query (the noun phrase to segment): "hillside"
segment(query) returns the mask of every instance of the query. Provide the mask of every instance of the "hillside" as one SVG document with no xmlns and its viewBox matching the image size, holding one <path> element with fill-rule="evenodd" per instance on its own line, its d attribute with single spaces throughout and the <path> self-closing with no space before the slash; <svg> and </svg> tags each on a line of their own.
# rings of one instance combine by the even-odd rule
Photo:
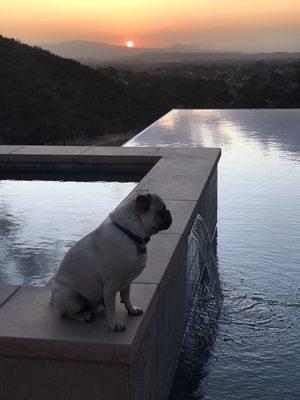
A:
<svg viewBox="0 0 300 400">
<path fill-rule="evenodd" d="M 13 40 L 0 37 L 0 143 L 21 144 L 31 144 L 66 143 L 76 139 L 76 143 L 85 143 L 91 139 L 101 143 L 103 135 L 133 133 L 139 131 L 173 108 L 283 108 L 300 107 L 300 62 L 296 60 L 271 60 L 259 61 L 245 60 L 184 63 L 166 63 L 129 66 L 121 63 L 113 67 L 89 68 L 75 61 L 61 58 L 41 49 L 25 45 Z"/>
<path fill-rule="evenodd" d="M 68 139 L 84 134 L 93 137 L 106 133 L 126 131 L 139 125 L 139 121 L 136 115 L 140 115 L 139 108 L 128 93 L 127 85 L 109 69 L 95 70 L 82 65 L 76 61 L 63 59 L 37 47 L 32 47 L 0 36 L 0 143 L 20 143 L 27 144 L 52 143 L 63 142 Z"/>
</svg>

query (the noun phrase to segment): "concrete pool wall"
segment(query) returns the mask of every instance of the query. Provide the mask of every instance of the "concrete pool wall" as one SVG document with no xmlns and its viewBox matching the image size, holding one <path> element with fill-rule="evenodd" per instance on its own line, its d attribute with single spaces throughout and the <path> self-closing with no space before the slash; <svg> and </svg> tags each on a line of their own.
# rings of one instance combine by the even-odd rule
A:
<svg viewBox="0 0 300 400">
<path fill-rule="evenodd" d="M 188 250 L 188 237 L 195 217 L 199 212 L 208 219 L 211 233 L 216 222 L 217 166 L 221 150 L 209 148 L 92 147 L 78 146 L 0 146 L 0 171 L 76 171 L 80 172 L 99 171 L 123 173 L 132 171 L 146 174 L 134 190 L 148 189 L 158 193 L 170 208 L 174 222 L 168 230 L 153 237 L 148 245 L 148 261 L 145 269 L 132 285 L 133 302 L 144 310 L 143 316 L 136 318 L 129 317 L 121 305 L 117 304 L 119 318 L 125 322 L 127 330 L 121 333 L 112 333 L 107 330 L 103 314 L 99 314 L 94 322 L 86 324 L 56 317 L 49 303 L 49 285 L 40 287 L 0 286 L 0 387 L 1 399 L 58 399 L 155 400 L 165 399 L 168 392 L 186 324 L 186 294 L 189 283 L 189 267 L 186 262 Z"/>
</svg>

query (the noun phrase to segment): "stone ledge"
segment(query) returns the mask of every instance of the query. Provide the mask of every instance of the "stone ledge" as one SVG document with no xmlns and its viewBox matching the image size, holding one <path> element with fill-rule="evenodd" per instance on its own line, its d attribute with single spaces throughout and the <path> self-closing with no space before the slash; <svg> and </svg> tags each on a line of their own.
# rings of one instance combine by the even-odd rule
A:
<svg viewBox="0 0 300 400">
<path fill-rule="evenodd" d="M 185 238 L 179 234 L 158 234 L 151 239 L 148 245 L 148 258 L 146 267 L 140 275 L 136 278 L 134 282 L 144 284 L 157 284 L 162 291 L 168 277 L 168 275 L 174 267 L 174 262 L 182 249 L 183 243 Z"/>
<path fill-rule="evenodd" d="M 209 151 L 201 152 L 199 153 L 197 158 L 190 158 L 183 154 L 179 157 L 167 157 L 161 153 L 162 148 L 155 154 L 161 154 L 160 156 L 161 157 L 160 162 L 153 166 L 151 173 L 160 173 L 165 175 L 190 176 L 209 176 L 211 172 L 215 167 L 220 157 L 220 152 L 213 152 L 211 155 Z M 201 153 L 206 156 L 201 158 Z"/>
<path fill-rule="evenodd" d="M 149 323 L 158 300 L 157 285 L 147 284 L 132 284 L 132 300 L 145 311 L 141 317 L 128 316 L 123 305 L 117 300 L 117 317 L 127 325 L 126 331 L 118 333 L 112 333 L 108 330 L 103 312 L 98 314 L 92 323 L 83 323 L 65 318 L 58 318 L 49 303 L 50 287 L 22 287 L 0 307 L 0 354 L 8 356 L 26 356 L 42 358 L 51 358 L 98 361 L 122 364 L 129 364 L 133 360 L 135 351 Z"/>
<path fill-rule="evenodd" d="M 125 164 L 129 162 L 129 156 L 131 162 L 139 164 L 140 163 L 153 164 L 154 162 L 152 156 L 157 150 L 157 148 L 143 148 L 137 149 L 124 147 L 106 146 L 108 147 L 90 146 L 41 146 L 37 145 L 27 146 L 14 146 L 0 145 L 0 162 L 3 161 L 34 163 L 38 162 L 43 163 L 51 163 L 55 162 L 66 163 L 106 163 Z"/>
<path fill-rule="evenodd" d="M 128 317 L 122 305 L 118 304 L 118 313 L 127 325 L 127 331 L 120 333 L 112 333 L 107 330 L 103 315 L 98 315 L 94 323 L 84 324 L 56 317 L 49 303 L 49 285 L 43 288 L 23 287 L 15 291 L 9 287 L 2 289 L 4 301 L 0 309 L 0 355 L 55 359 L 88 360 L 86 361 L 126 364 L 132 364 L 149 324 L 157 310 L 161 296 L 165 296 L 171 271 L 180 271 L 181 257 L 197 208 L 210 181 L 213 172 L 216 168 L 220 153 L 220 149 L 196 148 L 189 149 L 181 148 L 109 147 L 67 146 L 26 146 L 15 148 L 0 146 L 0 164 L 3 168 L 13 162 L 26 166 L 42 164 L 46 167 L 59 164 L 67 166 L 72 172 L 72 165 L 78 166 L 86 164 L 101 165 L 110 164 L 121 172 L 127 165 L 131 168 L 137 165 L 153 166 L 152 170 L 144 177 L 134 190 L 149 189 L 157 192 L 166 202 L 172 213 L 174 222 L 170 229 L 152 238 L 148 246 L 149 258 L 147 266 L 143 272 L 133 283 L 133 298 L 136 304 L 144 308 L 144 316 L 135 318 Z"/>
<path fill-rule="evenodd" d="M 31 161 L 33 162 L 42 160 L 42 162 L 67 161 L 69 162 L 75 160 L 77 156 L 87 148 L 86 146 L 48 146 L 32 145 L 28 145 L 14 151 L 10 152 L 8 159 L 11 161 Z"/>
<path fill-rule="evenodd" d="M 16 291 L 20 288 L 20 286 L 14 285 L 6 286 L 8 285 L 0 285 L 0 307 L 12 296 L 13 296 Z"/>
<path fill-rule="evenodd" d="M 140 148 L 138 152 L 134 151 L 134 148 L 124 147 L 117 147 L 113 146 L 109 147 L 99 147 L 95 146 L 87 149 L 83 151 L 80 155 L 78 160 L 79 162 L 88 163 L 98 162 L 105 163 L 113 163 L 124 164 L 128 163 L 128 158 L 129 156 L 132 163 L 153 164 L 152 154 L 153 156 L 158 149 L 149 147 L 145 148 Z"/>
<path fill-rule="evenodd" d="M 177 159 L 181 158 L 190 159 L 206 159 L 206 160 L 210 158 L 219 160 L 221 153 L 221 149 L 217 148 L 195 147 L 188 146 L 186 147 L 177 147 L 170 146 L 166 147 L 160 147 L 153 156 L 156 157 L 163 157 L 166 159 Z"/>
<path fill-rule="evenodd" d="M 153 165 L 162 158 L 167 159 L 176 159 L 183 158 L 188 160 L 195 159 L 207 160 L 212 159 L 219 160 L 221 153 L 221 149 L 209 148 L 201 148 L 163 147 L 159 148 L 155 147 L 124 147 L 108 146 L 104 147 L 96 146 L 45 146 L 33 145 L 29 146 L 7 145 L 0 145 L 0 161 L 34 162 L 55 162 L 98 163 L 145 163 Z"/>
<path fill-rule="evenodd" d="M 128 387 L 128 366 L 108 363 L 77 361 L 71 361 L 58 359 L 30 358 L 20 357 L 2 356 L 0 360 L 1 390 L 1 400 L 71 400 L 129 400 Z"/>
<path fill-rule="evenodd" d="M 165 199 L 166 206 L 170 211 L 173 218 L 173 222 L 169 229 L 164 231 L 160 232 L 160 235 L 170 234 L 179 234 L 185 236 L 189 233 L 194 219 L 196 215 L 198 202 L 195 200 L 171 200 Z"/>
<path fill-rule="evenodd" d="M 138 186 L 134 190 L 141 190 L 139 189 L 150 190 L 159 194 L 162 199 L 167 200 L 195 201 L 199 201 L 198 200 L 202 192 L 205 188 L 208 182 L 209 177 L 208 175 L 198 176 L 167 175 L 163 174 L 155 175 L 150 173 L 143 178 Z"/>
<path fill-rule="evenodd" d="M 8 160 L 9 154 L 10 154 L 18 150 L 23 148 L 25 146 L 19 145 L 0 145 L 0 160 Z"/>
<path fill-rule="evenodd" d="M 22 145 L 0 145 L 0 154 L 3 155 L 1 154 L 7 155 L 24 147 L 26 146 Z"/>
</svg>

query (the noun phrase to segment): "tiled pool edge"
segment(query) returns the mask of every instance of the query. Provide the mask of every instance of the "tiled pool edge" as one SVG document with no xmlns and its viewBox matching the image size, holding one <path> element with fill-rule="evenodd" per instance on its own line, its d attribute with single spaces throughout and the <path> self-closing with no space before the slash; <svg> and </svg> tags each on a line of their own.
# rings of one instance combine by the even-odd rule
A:
<svg viewBox="0 0 300 400">
<path fill-rule="evenodd" d="M 127 331 L 123 334 L 112 334 L 107 331 L 102 315 L 93 324 L 81 326 L 70 321 L 63 321 L 53 317 L 48 301 L 48 288 L 21 288 L 2 301 L 0 308 L 0 370 L 3 398 L 19 398 L 26 388 L 32 391 L 32 385 L 37 385 L 36 389 L 42 399 L 60 396 L 53 391 L 47 395 L 47 385 L 40 385 L 42 381 L 48 382 L 55 378 L 58 385 L 66 385 L 68 380 L 57 377 L 52 370 L 63 365 L 63 374 L 77 374 L 81 366 L 94 365 L 95 369 L 86 378 L 93 389 L 88 394 L 89 399 L 99 398 L 102 389 L 104 399 L 163 399 L 167 389 L 185 325 L 184 304 L 186 285 L 186 274 L 182 257 L 186 253 L 187 237 L 196 214 L 203 206 L 203 201 L 220 157 L 220 150 L 201 148 L 164 148 L 57 146 L 0 146 L 0 169 L 21 168 L 25 165 L 35 171 L 53 166 L 58 167 L 63 171 L 84 168 L 112 168 L 121 173 L 126 169 L 138 168 L 146 171 L 155 166 L 141 181 L 134 190 L 146 188 L 156 191 L 165 199 L 172 211 L 174 223 L 170 230 L 152 238 L 149 247 L 149 259 L 145 271 L 135 280 L 133 297 L 137 305 L 144 305 L 145 313 L 142 318 L 132 319 L 125 317 L 129 322 Z M 80 399 L 85 385 L 77 381 L 68 396 Z M 10 292 L 9 287 L 1 287 L 0 300 L 5 294 Z M 126 385 L 121 394 L 115 391 L 115 386 L 123 385 L 125 381 Z M 21 380 L 18 371 L 22 364 L 26 370 Z M 195 168 L 189 173 L 191 164 L 198 164 L 201 169 Z M 124 312 L 119 306 L 119 311 L 124 318 Z M 176 168 L 180 159 L 181 169 Z M 40 368 L 35 367 L 39 359 Z M 20 387 L 19 392 L 14 380 Z M 38 383 L 36 373 L 40 376 Z"/>
</svg>

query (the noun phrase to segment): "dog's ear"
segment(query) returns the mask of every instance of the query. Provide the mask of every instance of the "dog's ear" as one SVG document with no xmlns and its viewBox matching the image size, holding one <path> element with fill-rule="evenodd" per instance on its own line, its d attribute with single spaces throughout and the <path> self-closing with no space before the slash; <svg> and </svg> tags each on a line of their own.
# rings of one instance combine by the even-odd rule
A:
<svg viewBox="0 0 300 400">
<path fill-rule="evenodd" d="M 144 195 L 138 195 L 136 198 L 136 205 L 139 210 L 143 212 L 148 212 L 150 208 L 151 204 L 151 199 L 152 201 L 151 195 L 152 194 L 148 193 Z"/>
</svg>

